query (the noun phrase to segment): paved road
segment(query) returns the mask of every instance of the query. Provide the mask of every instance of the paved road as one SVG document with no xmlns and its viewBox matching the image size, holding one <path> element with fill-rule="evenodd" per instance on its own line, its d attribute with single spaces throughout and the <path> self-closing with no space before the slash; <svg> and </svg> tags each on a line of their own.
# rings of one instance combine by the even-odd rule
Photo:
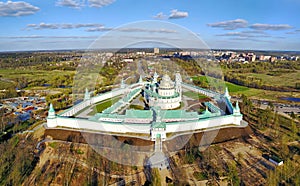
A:
<svg viewBox="0 0 300 186">
<path fill-rule="evenodd" d="M 278 113 L 279 113 L 287 117 L 290 117 L 289 113 L 294 112 L 296 114 L 300 114 L 300 106 L 299 106 L 295 104 L 289 104 L 277 103 L 273 103 L 274 107 L 274 109 L 278 111 Z M 260 108 L 262 109 L 266 109 L 268 107 L 269 103 L 268 101 L 261 101 Z M 243 101 L 239 98 L 232 98 L 231 101 L 236 101 L 238 100 L 239 102 Z M 257 106 L 258 106 L 258 100 L 250 100 Z"/>
</svg>

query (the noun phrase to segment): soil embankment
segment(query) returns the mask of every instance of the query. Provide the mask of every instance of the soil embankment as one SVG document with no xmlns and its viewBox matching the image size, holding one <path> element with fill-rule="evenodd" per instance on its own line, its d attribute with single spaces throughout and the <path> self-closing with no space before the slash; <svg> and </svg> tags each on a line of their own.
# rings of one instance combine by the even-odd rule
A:
<svg viewBox="0 0 300 186">
<path fill-rule="evenodd" d="M 88 133 L 76 131 L 67 130 L 59 129 L 47 129 L 45 132 L 45 136 L 51 136 L 54 140 L 58 140 L 74 142 L 83 143 L 87 143 L 91 145 L 102 145 L 108 147 L 115 147 L 116 143 L 117 142 L 122 144 L 126 144 L 136 146 L 142 149 L 154 145 L 154 142 L 148 140 L 144 140 L 139 138 L 127 137 L 118 136 L 114 135 L 109 135 L 94 133 Z M 206 143 L 220 143 L 240 138 L 245 138 L 249 136 L 252 132 L 251 128 L 248 126 L 244 128 L 238 128 L 234 127 L 230 128 L 226 128 L 218 130 L 202 132 L 186 135 L 179 136 L 174 138 L 170 140 L 165 141 L 164 143 L 169 151 L 172 151 L 172 149 L 184 148 L 184 145 L 187 144 L 190 146 L 199 146 L 201 139 L 203 145 L 203 137 L 208 139 Z"/>
</svg>

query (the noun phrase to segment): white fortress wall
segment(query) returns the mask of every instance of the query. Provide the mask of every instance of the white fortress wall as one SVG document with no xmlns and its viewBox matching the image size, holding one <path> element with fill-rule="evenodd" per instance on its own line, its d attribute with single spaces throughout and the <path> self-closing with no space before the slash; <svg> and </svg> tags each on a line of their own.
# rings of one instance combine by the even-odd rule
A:
<svg viewBox="0 0 300 186">
<path fill-rule="evenodd" d="M 85 100 L 80 103 L 76 105 L 75 105 L 69 109 L 68 109 L 60 114 L 58 115 L 62 116 L 66 116 L 66 117 L 75 115 L 76 113 L 85 108 L 91 105 L 96 103 L 113 97 L 118 96 L 124 93 L 126 89 L 118 89 L 107 93 L 101 94 L 97 96 L 93 97 L 89 100 Z"/>
<path fill-rule="evenodd" d="M 184 83 L 182 83 L 182 87 L 192 91 L 196 91 L 195 92 L 203 94 L 209 97 L 213 97 L 218 95 L 218 93 L 211 91 L 198 87 Z"/>
<path fill-rule="evenodd" d="M 94 104 L 101 101 L 112 98 L 113 97 L 115 97 L 121 95 L 125 92 L 126 88 L 124 89 L 119 89 L 113 90 L 110 92 L 109 92 L 102 94 L 99 95 L 91 98 L 91 103 Z"/>
<path fill-rule="evenodd" d="M 74 118 L 58 117 L 56 118 L 55 118 L 57 125 L 57 127 L 64 127 L 76 129 L 94 130 L 99 131 L 107 132 L 126 133 L 144 133 L 149 134 L 151 124 L 144 124 L 146 125 L 140 124 L 136 125 L 130 124 L 109 123 L 91 121 L 86 119 Z M 52 127 L 50 126 L 48 125 L 48 127 Z"/>
<path fill-rule="evenodd" d="M 151 124 L 125 124 L 117 123 L 97 122 L 84 119 L 75 118 L 59 117 L 50 120 L 52 121 L 47 123 L 48 127 L 64 127 L 78 129 L 94 130 L 99 131 L 107 132 L 126 133 L 140 133 L 149 134 L 151 128 Z M 234 116 L 233 114 L 228 116 L 223 116 L 204 119 L 192 122 L 179 122 L 174 124 L 168 123 L 166 126 L 166 132 L 169 133 L 176 132 L 189 131 L 207 128 L 216 127 L 224 125 L 233 124 L 239 125 L 242 119 L 242 115 Z M 52 126 L 55 122 L 57 126 Z"/>
<path fill-rule="evenodd" d="M 237 116 L 229 115 L 230 116 L 211 117 L 213 118 L 202 119 L 197 121 L 191 122 L 180 122 L 177 124 L 167 124 L 166 129 L 166 133 L 173 132 L 192 131 L 192 130 L 205 129 L 205 128 L 218 127 L 224 125 L 233 124 L 240 125 L 240 121 L 242 120 L 242 116 Z"/>
<path fill-rule="evenodd" d="M 78 104 L 73 106 L 65 111 L 59 114 L 61 116 L 66 116 L 66 117 L 75 115 L 76 113 L 85 108 L 89 106 L 90 104 L 91 106 L 91 104 L 90 100 L 86 100 L 82 101 L 82 102 Z"/>
</svg>

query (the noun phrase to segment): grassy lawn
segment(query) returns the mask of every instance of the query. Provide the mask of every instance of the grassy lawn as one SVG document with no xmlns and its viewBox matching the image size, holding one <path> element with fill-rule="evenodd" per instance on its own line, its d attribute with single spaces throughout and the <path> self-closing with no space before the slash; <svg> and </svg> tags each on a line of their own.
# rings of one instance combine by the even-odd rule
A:
<svg viewBox="0 0 300 186">
<path fill-rule="evenodd" d="M 255 77 L 261 79 L 263 84 L 271 85 L 281 87 L 295 87 L 296 82 L 300 83 L 300 71 L 295 71 L 297 72 L 282 73 L 278 75 L 274 76 L 274 75 L 263 74 L 251 73 L 244 74 L 250 77 Z"/>
<path fill-rule="evenodd" d="M 132 109 L 140 110 L 144 110 L 144 107 L 140 105 L 130 105 L 129 108 Z"/>
<path fill-rule="evenodd" d="M 300 95 L 300 93 L 298 92 L 282 92 L 266 90 L 260 89 L 250 88 L 243 86 L 238 85 L 228 82 L 222 81 L 212 77 L 200 76 L 198 77 L 194 77 L 192 78 L 197 78 L 202 81 L 213 82 L 214 85 L 219 84 L 217 83 L 221 84 L 225 83 L 225 84 L 228 88 L 230 94 L 234 96 L 240 97 L 243 94 L 250 98 L 261 99 L 272 100 L 284 102 L 278 98 L 283 97 L 299 97 Z M 286 76 L 286 75 L 287 74 L 283 75 Z M 274 76 L 269 76 L 272 77 Z"/>
<path fill-rule="evenodd" d="M 249 90 L 249 88 L 244 86 L 237 85 L 229 82 L 222 81 L 222 80 L 211 77 L 205 76 L 199 76 L 197 77 L 193 77 L 193 79 L 197 79 L 203 82 L 203 81 L 208 83 L 207 84 L 212 86 L 215 87 L 222 86 L 226 86 L 228 88 L 229 92 L 233 92 L 244 91 Z"/>
<path fill-rule="evenodd" d="M 245 91 L 249 90 L 249 88 L 244 86 L 237 85 L 229 82 L 225 82 L 225 84 L 227 87 L 229 92 L 236 92 Z"/>
<path fill-rule="evenodd" d="M 87 115 L 93 115 L 97 113 L 100 113 L 101 112 L 115 103 L 122 98 L 120 97 L 113 97 L 115 98 L 108 99 L 98 103 L 93 109 L 94 110 Z"/>
<path fill-rule="evenodd" d="M 183 96 L 184 95 L 190 98 L 195 99 L 201 99 L 206 98 L 208 97 L 202 94 L 197 93 L 192 91 L 185 91 L 187 92 L 183 92 Z"/>
<path fill-rule="evenodd" d="M 58 143 L 56 142 L 53 142 L 49 143 L 49 146 L 54 149 L 56 149 L 58 147 Z"/>
<path fill-rule="evenodd" d="M 51 80 L 54 76 L 58 76 L 74 74 L 76 72 L 72 71 L 68 71 L 56 70 L 50 71 L 42 70 L 24 69 L 0 69 L 0 76 L 1 74 L 3 78 L 11 79 L 23 77 L 23 78 L 27 78 L 31 80 L 37 80 L 42 79 Z"/>
<path fill-rule="evenodd" d="M 201 172 L 194 172 L 193 175 L 198 181 L 200 180 L 204 180 L 208 179 L 208 177 L 205 173 Z"/>
<path fill-rule="evenodd" d="M 48 71 L 44 70 L 24 69 L 0 69 L 0 77 L 1 77 L 7 81 L 14 80 L 18 78 L 20 79 L 24 78 L 25 79 L 29 82 L 31 82 L 43 80 L 48 83 L 50 83 L 53 79 L 54 77 L 58 77 L 66 75 L 71 75 L 75 73 L 74 71 L 66 71 L 58 70 Z M 2 89 L 8 86 L 13 86 L 13 82 L 4 82 L 0 80 L 0 89 Z"/>
<path fill-rule="evenodd" d="M 14 86 L 15 85 L 11 82 L 1 81 L 0 79 L 0 90 L 4 89 L 13 88 Z"/>
</svg>

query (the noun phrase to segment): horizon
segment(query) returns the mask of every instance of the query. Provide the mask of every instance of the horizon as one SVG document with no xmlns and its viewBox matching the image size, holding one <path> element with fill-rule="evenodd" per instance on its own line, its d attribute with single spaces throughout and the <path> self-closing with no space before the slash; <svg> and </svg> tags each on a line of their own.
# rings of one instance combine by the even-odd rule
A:
<svg viewBox="0 0 300 186">
<path fill-rule="evenodd" d="M 170 50 L 179 50 L 177 49 L 184 50 L 202 50 L 221 51 L 225 51 L 244 52 L 276 52 L 281 53 L 285 52 L 292 53 L 292 52 L 299 53 L 300 55 L 300 50 L 273 50 L 247 49 L 243 49 L 223 48 L 216 48 L 208 49 L 188 48 L 175 48 L 169 47 L 171 48 L 157 47 L 160 49 L 165 50 L 163 49 Z M 75 51 L 77 52 L 96 51 L 101 51 L 112 52 L 109 50 L 115 50 L 119 48 L 114 48 L 100 49 L 102 48 L 96 49 L 83 49 L 77 48 L 79 49 L 51 49 L 29 50 L 16 50 L 0 51 L 0 55 L 2 53 L 24 53 L 43 52 L 71 52 Z M 133 49 L 139 50 L 138 49 L 142 50 L 144 49 L 146 50 L 153 49 L 153 47 L 130 47 L 126 48 L 122 48 L 118 50 Z"/>
</svg>

